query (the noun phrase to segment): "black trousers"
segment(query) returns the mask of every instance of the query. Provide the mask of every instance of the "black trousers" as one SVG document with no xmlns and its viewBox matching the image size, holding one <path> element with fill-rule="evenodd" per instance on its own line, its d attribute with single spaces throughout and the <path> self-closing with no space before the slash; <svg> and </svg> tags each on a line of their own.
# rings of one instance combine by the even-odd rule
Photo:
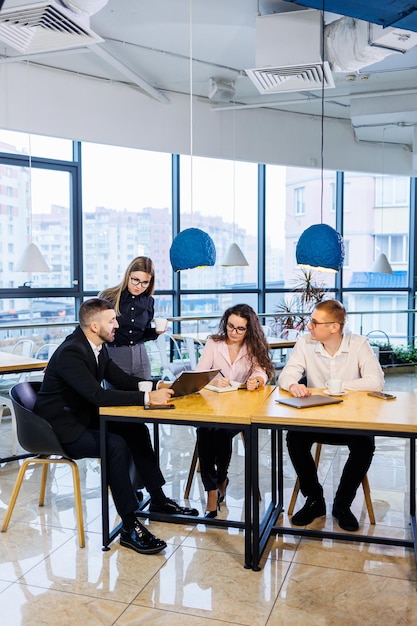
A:
<svg viewBox="0 0 417 626">
<path fill-rule="evenodd" d="M 288 431 L 287 436 L 287 442 L 288 452 L 299 479 L 302 494 L 307 497 L 322 497 L 323 490 L 318 480 L 317 471 L 311 451 L 312 444 L 316 442 L 348 446 L 350 453 L 343 470 L 341 478 L 335 497 L 335 501 L 338 505 L 350 507 L 358 489 L 370 466 L 375 448 L 374 437 L 366 435 L 321 434 L 317 432 L 310 432 Z"/>
<path fill-rule="evenodd" d="M 232 452 L 232 440 L 235 435 L 241 431 L 238 429 L 227 429 L 200 427 L 197 430 L 197 446 L 200 465 L 201 478 L 206 491 L 216 490 L 219 484 L 226 480 L 227 474 Z"/>
<path fill-rule="evenodd" d="M 149 494 L 161 488 L 165 481 L 158 465 L 147 426 L 136 422 L 131 424 L 124 423 L 110 423 L 107 438 L 107 472 L 108 480 L 117 512 L 122 517 L 135 511 L 138 507 L 138 502 L 130 478 L 130 467 L 132 458 L 137 470 Z M 100 458 L 100 431 L 96 429 L 88 429 L 74 442 L 63 444 L 63 448 L 72 459 Z"/>
</svg>

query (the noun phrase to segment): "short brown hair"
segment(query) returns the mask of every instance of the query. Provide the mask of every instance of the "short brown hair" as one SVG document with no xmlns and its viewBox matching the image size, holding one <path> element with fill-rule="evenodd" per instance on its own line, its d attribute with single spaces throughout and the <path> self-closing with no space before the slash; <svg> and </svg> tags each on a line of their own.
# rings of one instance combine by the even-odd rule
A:
<svg viewBox="0 0 417 626">
<path fill-rule="evenodd" d="M 342 303 L 333 299 L 329 300 L 325 300 L 320 302 L 315 305 L 315 310 L 321 311 L 326 313 L 330 317 L 334 319 L 330 320 L 339 323 L 342 330 L 346 321 L 346 309 Z"/>
<path fill-rule="evenodd" d="M 107 300 L 100 298 L 93 298 L 83 302 L 80 308 L 79 313 L 79 323 L 82 328 L 87 328 L 93 320 L 96 315 L 101 312 L 105 310 L 113 310 L 114 308 L 111 302 Z"/>
</svg>

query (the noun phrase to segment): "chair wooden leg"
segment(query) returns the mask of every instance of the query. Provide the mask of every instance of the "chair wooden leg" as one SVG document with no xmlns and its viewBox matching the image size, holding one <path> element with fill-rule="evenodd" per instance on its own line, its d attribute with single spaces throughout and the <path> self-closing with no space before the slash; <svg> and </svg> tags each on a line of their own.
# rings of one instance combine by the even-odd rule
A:
<svg viewBox="0 0 417 626">
<path fill-rule="evenodd" d="M 370 489 L 368 477 L 366 474 L 362 482 L 362 483 L 364 494 L 365 501 L 367 508 L 368 514 L 370 521 L 370 523 L 374 525 L 376 523 L 374 511 L 370 493 Z"/>
<path fill-rule="evenodd" d="M 198 457 L 197 444 L 196 442 L 192 458 L 188 476 L 184 493 L 184 498 L 188 500 L 189 496 L 193 479 L 197 467 Z"/>
<path fill-rule="evenodd" d="M 47 479 L 48 475 L 48 467 L 50 463 L 49 459 L 44 459 L 45 462 L 42 465 L 41 483 L 40 488 L 39 502 L 39 506 L 44 506 Z M 42 463 L 42 460 L 37 461 L 41 463 Z"/>
<path fill-rule="evenodd" d="M 375 524 L 375 516 L 372 501 L 371 499 L 369 481 L 366 474 L 362 482 L 364 497 L 368 513 L 369 519 L 371 524 Z M 289 505 L 288 510 L 288 515 L 292 515 L 298 495 L 299 491 L 299 481 L 297 477 L 295 484 L 292 495 Z M 322 446 L 322 443 L 317 443 L 315 453 L 315 464 L 317 469 L 319 463 Z"/>
<path fill-rule="evenodd" d="M 30 464 L 42 464 L 42 470 L 39 502 L 39 506 L 43 506 L 44 502 L 47 477 L 48 473 L 48 466 L 52 463 L 70 465 L 72 470 L 75 506 L 77 525 L 79 544 L 82 549 L 85 545 L 85 539 L 83 518 L 80 482 L 78 466 L 75 461 L 66 458 L 52 459 L 46 458 L 31 458 L 24 461 L 21 466 L 12 492 L 9 504 L 3 524 L 1 532 L 5 532 L 7 530 L 20 490 L 26 470 Z"/>
<path fill-rule="evenodd" d="M 79 469 L 77 463 L 74 460 L 68 461 L 70 465 L 72 470 L 74 491 L 74 495 L 75 505 L 77 524 L 79 544 L 82 549 L 85 545 L 85 539 L 83 518 L 82 503 L 81 491 L 80 484 Z"/>
<path fill-rule="evenodd" d="M 300 488 L 300 484 L 297 476 L 296 480 L 288 509 L 288 515 L 292 515 L 296 502 Z M 315 454 L 314 460 L 316 468 L 318 468 L 321 453 L 322 445 L 321 443 L 316 443 Z"/>
<path fill-rule="evenodd" d="M 10 500 L 6 513 L 1 532 L 6 532 L 17 500 L 27 467 L 32 461 L 32 459 L 26 459 L 22 464 L 18 473 L 13 490 L 11 495 Z"/>
</svg>

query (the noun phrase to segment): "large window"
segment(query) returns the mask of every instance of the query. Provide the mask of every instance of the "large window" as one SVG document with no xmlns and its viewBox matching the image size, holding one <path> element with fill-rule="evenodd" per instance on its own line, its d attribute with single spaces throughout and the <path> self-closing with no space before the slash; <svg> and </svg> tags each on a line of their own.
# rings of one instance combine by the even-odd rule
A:
<svg viewBox="0 0 417 626">
<path fill-rule="evenodd" d="M 229 291 L 237 288 L 244 289 L 257 287 L 257 270 L 258 256 L 257 237 L 258 195 L 257 164 L 192 157 L 192 178 L 189 157 L 182 157 L 180 161 L 180 208 L 180 231 L 192 227 L 201 229 L 210 235 L 216 247 L 216 264 L 212 267 L 181 271 L 181 290 L 197 290 L 202 292 L 219 289 Z M 250 264 L 246 267 L 223 267 L 221 264 L 232 241 L 238 244 Z"/>
<path fill-rule="evenodd" d="M 151 258 L 155 264 L 156 289 L 172 289 L 172 279 L 168 252 L 172 240 L 171 173 L 171 155 L 125 148 L 87 143 L 82 143 L 83 233 L 84 269 L 84 290 L 97 291 L 119 283 L 129 263 L 135 256 L 146 256 Z"/>
<path fill-rule="evenodd" d="M 249 302 L 257 312 L 273 314 L 284 304 L 292 301 L 294 287 L 301 282 L 295 252 L 300 235 L 312 224 L 326 223 L 340 231 L 344 238 L 346 256 L 341 274 L 316 274 L 316 280 L 348 305 L 354 328 L 363 333 L 380 324 L 396 341 L 410 335 L 412 317 L 399 311 L 409 307 L 417 278 L 408 276 L 409 258 L 415 247 L 415 233 L 410 231 L 410 180 L 404 177 L 351 172 L 341 173 L 311 169 L 172 155 L 128 148 L 85 143 L 0 131 L 0 321 L 21 324 L 47 319 L 67 322 L 76 318 L 79 302 L 106 287 L 118 284 L 131 260 L 139 254 L 153 258 L 156 270 L 155 314 L 165 317 L 178 316 L 209 316 L 208 329 L 212 332 L 225 308 L 239 302 Z M 216 247 L 216 265 L 173 273 L 169 257 L 173 234 L 193 226 L 209 233 Z M 29 243 L 36 243 L 50 270 L 17 272 L 16 265 Z M 232 242 L 238 243 L 250 265 L 242 267 L 224 267 L 221 263 Z M 379 253 L 386 254 L 394 274 L 376 274 L 370 270 Z M 185 322 L 190 332 L 197 328 L 197 322 Z M 381 311 L 383 306 L 396 311 L 395 315 Z"/>
</svg>

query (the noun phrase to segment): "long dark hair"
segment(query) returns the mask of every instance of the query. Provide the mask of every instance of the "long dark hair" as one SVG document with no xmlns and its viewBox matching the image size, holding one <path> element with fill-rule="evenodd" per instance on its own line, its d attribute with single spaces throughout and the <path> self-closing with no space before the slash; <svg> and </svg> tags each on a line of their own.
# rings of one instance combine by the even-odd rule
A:
<svg viewBox="0 0 417 626">
<path fill-rule="evenodd" d="M 247 321 L 247 328 L 244 339 L 245 346 L 246 346 L 249 358 L 253 366 L 257 365 L 264 369 L 269 380 L 275 371 L 269 353 L 269 347 L 257 315 L 253 309 L 248 304 L 237 304 L 227 309 L 220 320 L 218 332 L 210 337 L 216 342 L 227 341 L 227 323 L 230 316 L 235 315 L 244 319 Z"/>
</svg>

